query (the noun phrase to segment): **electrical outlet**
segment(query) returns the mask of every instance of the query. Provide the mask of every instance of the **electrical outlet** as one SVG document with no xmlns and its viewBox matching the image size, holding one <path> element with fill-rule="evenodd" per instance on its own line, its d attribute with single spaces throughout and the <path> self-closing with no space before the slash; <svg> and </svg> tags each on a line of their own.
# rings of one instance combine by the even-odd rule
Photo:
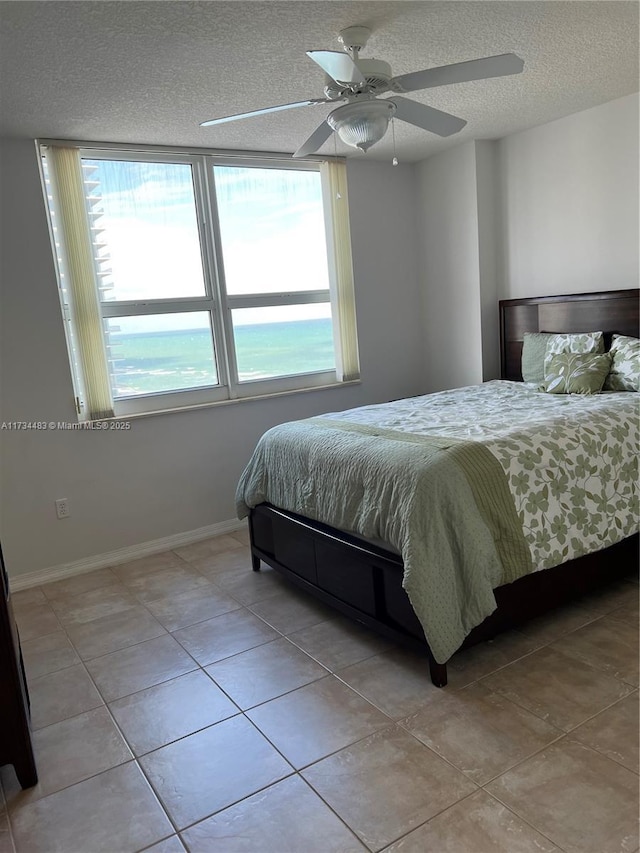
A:
<svg viewBox="0 0 640 853">
<path fill-rule="evenodd" d="M 70 513 L 69 502 L 67 498 L 60 498 L 55 501 L 56 513 L 58 519 L 63 519 L 69 517 Z"/>
</svg>

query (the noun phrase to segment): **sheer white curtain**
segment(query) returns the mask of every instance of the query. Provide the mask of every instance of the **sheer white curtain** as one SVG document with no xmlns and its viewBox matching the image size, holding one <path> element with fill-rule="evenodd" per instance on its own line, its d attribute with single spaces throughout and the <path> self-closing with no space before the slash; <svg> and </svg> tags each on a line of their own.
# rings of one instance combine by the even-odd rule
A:
<svg viewBox="0 0 640 853">
<path fill-rule="evenodd" d="M 335 343 L 338 380 L 343 381 L 358 379 L 360 375 L 359 364 L 354 285 L 349 220 L 346 165 L 344 160 L 323 161 L 320 167 L 325 198 L 325 212 L 329 250 L 333 254 L 336 280 L 332 282 L 332 309 L 337 316 L 338 335 Z"/>
<path fill-rule="evenodd" d="M 56 227 L 60 230 L 59 239 L 61 258 L 68 285 L 69 299 L 84 387 L 84 419 L 97 420 L 114 416 L 113 402 L 109 379 L 109 370 L 105 347 L 90 228 L 85 198 L 85 188 L 79 149 L 51 146 L 45 152 L 56 216 Z"/>
</svg>

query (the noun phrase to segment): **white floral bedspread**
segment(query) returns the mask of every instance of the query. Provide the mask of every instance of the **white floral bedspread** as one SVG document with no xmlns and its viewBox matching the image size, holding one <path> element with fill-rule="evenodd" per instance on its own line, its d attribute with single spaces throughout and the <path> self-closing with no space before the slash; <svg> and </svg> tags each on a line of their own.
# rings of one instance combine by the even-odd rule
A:
<svg viewBox="0 0 640 853">
<path fill-rule="evenodd" d="M 620 392 L 588 396 L 546 394 L 525 383 L 497 380 L 480 385 L 335 413 L 322 417 L 414 434 L 448 436 L 482 442 L 503 466 L 530 550 L 534 569 L 543 569 L 612 545 L 638 530 L 639 483 L 638 466 L 640 394 Z"/>
</svg>

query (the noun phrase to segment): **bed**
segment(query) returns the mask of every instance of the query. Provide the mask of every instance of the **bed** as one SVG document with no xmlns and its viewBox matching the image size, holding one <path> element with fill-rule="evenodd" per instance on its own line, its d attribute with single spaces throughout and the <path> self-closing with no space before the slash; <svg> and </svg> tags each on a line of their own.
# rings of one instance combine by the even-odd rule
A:
<svg viewBox="0 0 640 853">
<path fill-rule="evenodd" d="M 527 518 L 527 541 L 523 543 L 523 525 L 513 524 L 516 506 L 506 498 L 496 470 L 498 457 L 507 473 L 506 455 L 513 432 L 496 439 L 502 445 L 483 450 L 472 434 L 470 442 L 455 429 L 455 418 L 447 413 L 460 403 L 446 392 L 426 402 L 441 408 L 418 428 L 419 439 L 402 423 L 422 418 L 422 398 L 399 402 L 400 410 L 372 406 L 275 428 L 287 459 L 297 458 L 296 480 L 303 492 L 310 458 L 318 457 L 328 473 L 340 464 L 339 448 L 348 460 L 367 453 L 377 460 L 376 441 L 393 447 L 395 469 L 378 468 L 376 486 L 369 497 L 392 508 L 419 492 L 409 511 L 397 512 L 382 524 L 373 510 L 363 514 L 358 503 L 367 504 L 359 493 L 342 502 L 339 514 L 326 515 L 322 504 L 342 491 L 335 480 L 326 490 L 317 489 L 318 475 L 310 472 L 308 479 L 313 496 L 299 494 L 308 516 L 293 511 L 298 506 L 275 487 L 277 462 L 270 454 L 270 501 L 254 501 L 261 489 L 249 489 L 246 471 L 239 492 L 240 515 L 248 511 L 253 569 L 258 572 L 263 561 L 327 604 L 385 635 L 425 650 L 433 683 L 443 687 L 447 680 L 446 662 L 455 650 L 485 640 L 637 567 L 638 536 L 629 528 L 601 532 L 600 544 L 589 543 L 589 554 L 575 535 L 562 538 L 544 553 L 546 532 L 538 555 L 533 546 L 537 508 L 530 499 L 526 517 L 524 497 L 517 510 Z M 613 334 L 638 337 L 638 289 L 501 301 L 499 305 L 501 337 L 501 381 L 465 390 L 486 409 L 488 421 L 513 399 L 517 417 L 524 418 L 536 395 L 548 406 L 557 405 L 522 382 L 521 358 L 524 333 L 578 333 L 601 329 L 607 350 Z M 565 398 L 563 406 L 593 408 L 606 434 L 615 432 L 616 406 L 625 411 L 627 426 L 634 418 L 636 394 Z M 451 522 L 434 523 L 442 505 L 450 506 L 464 532 L 456 535 L 456 547 L 450 549 L 442 532 Z M 537 449 L 548 435 L 541 424 L 535 424 L 531 458 L 524 458 L 525 469 L 534 471 Z M 326 440 L 335 449 L 330 466 L 319 454 Z M 406 488 L 403 479 L 392 480 L 396 467 L 415 485 Z M 422 484 L 427 478 L 435 496 L 424 497 Z M 425 573 L 415 567 L 437 565 L 439 570 Z M 357 523 L 346 513 L 358 507 Z M 346 521 L 335 526 L 326 523 L 328 518 Z M 595 458 L 607 451 L 593 445 Z M 597 475 L 606 478 L 612 469 L 604 468 Z M 459 483 L 458 468 L 466 475 Z"/>
</svg>

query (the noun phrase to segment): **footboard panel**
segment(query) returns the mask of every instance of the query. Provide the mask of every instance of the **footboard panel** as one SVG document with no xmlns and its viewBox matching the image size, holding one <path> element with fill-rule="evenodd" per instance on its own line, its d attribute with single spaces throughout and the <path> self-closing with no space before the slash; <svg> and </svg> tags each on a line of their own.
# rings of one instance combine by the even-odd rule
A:
<svg viewBox="0 0 640 853">
<path fill-rule="evenodd" d="M 428 657 L 432 681 L 437 686 L 445 686 L 447 681 L 446 664 L 438 664 L 433 658 L 420 623 L 402 586 L 403 564 L 400 556 L 331 527 L 276 508 L 267 503 L 252 509 L 249 520 L 253 566 L 257 571 L 262 560 L 317 598 L 342 613 L 393 640 L 418 649 Z M 497 609 L 467 636 L 462 648 L 490 639 L 498 634 L 619 578 L 638 571 L 638 534 L 610 548 L 522 578 L 495 590 Z"/>
<path fill-rule="evenodd" d="M 259 569 L 259 561 L 263 561 L 318 598 L 350 618 L 397 642 L 414 647 L 428 656 L 432 681 L 437 687 L 446 685 L 446 666 L 434 660 L 419 622 L 402 587 L 403 565 L 400 556 L 319 523 L 280 510 L 267 504 L 263 504 L 252 510 L 250 517 L 251 546 L 255 569 Z"/>
</svg>

